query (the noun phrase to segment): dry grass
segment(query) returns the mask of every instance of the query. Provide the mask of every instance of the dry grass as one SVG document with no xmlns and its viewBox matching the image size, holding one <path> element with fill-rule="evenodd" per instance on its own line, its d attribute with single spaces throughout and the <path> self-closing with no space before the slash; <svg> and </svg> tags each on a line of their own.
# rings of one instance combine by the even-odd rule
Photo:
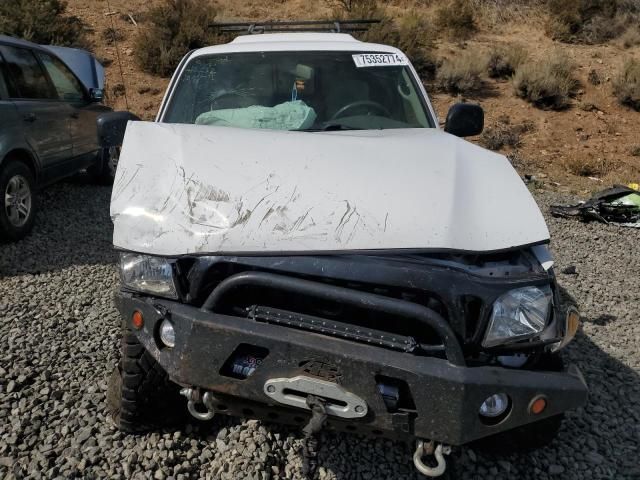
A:
<svg viewBox="0 0 640 480">
<path fill-rule="evenodd" d="M 440 29 L 448 34 L 453 40 L 463 40 L 469 38 L 477 29 L 474 6 L 470 0 L 450 0 L 448 3 L 440 7 L 436 12 L 436 24 Z"/>
<path fill-rule="evenodd" d="M 163 76 L 169 76 L 173 71 L 183 56 L 192 49 L 215 44 L 220 42 L 220 36 L 208 26 L 213 23 L 216 17 L 216 11 L 212 3 L 208 0 L 163 0 L 150 9 L 144 17 L 148 27 L 141 30 L 136 40 L 135 53 L 140 67 L 146 72 Z"/>
<path fill-rule="evenodd" d="M 528 57 L 528 53 L 522 46 L 513 44 L 495 47 L 490 51 L 488 61 L 488 73 L 490 78 L 506 78 L 510 77 L 515 73 L 516 69 L 526 61 Z"/>
<path fill-rule="evenodd" d="M 567 158 L 564 162 L 565 167 L 570 174 L 582 177 L 601 177 L 610 173 L 615 170 L 616 164 L 611 160 L 604 158 L 595 158 L 583 155 Z"/>
<path fill-rule="evenodd" d="M 599 85 L 604 82 L 603 81 L 600 75 L 595 69 L 591 69 L 589 72 L 587 79 L 588 78 L 589 83 L 595 86 Z"/>
<path fill-rule="evenodd" d="M 125 39 L 124 34 L 119 30 L 111 27 L 107 27 L 102 33 L 102 39 L 107 45 L 111 45 L 117 42 L 119 42 Z"/>
<path fill-rule="evenodd" d="M 530 25 L 538 21 L 540 17 L 537 13 L 540 9 L 544 7 L 545 0 L 469 0 L 473 6 L 474 14 L 478 24 L 489 29 L 503 31 L 505 23 L 514 22 L 526 22 Z"/>
<path fill-rule="evenodd" d="M 407 55 L 418 72 L 423 77 L 432 77 L 435 72 L 435 62 L 433 54 L 433 27 L 426 17 L 419 15 L 407 15 L 398 19 L 385 18 L 381 24 L 375 25 L 365 34 L 358 36 L 364 41 L 386 44 L 397 47 Z"/>
<path fill-rule="evenodd" d="M 509 117 L 505 117 L 500 119 L 492 126 L 485 129 L 480 138 L 481 143 L 487 148 L 491 150 L 498 151 L 505 147 L 517 148 L 521 143 L 522 135 L 531 132 L 534 128 L 534 124 L 529 121 L 518 124 L 511 124 Z"/>
<path fill-rule="evenodd" d="M 427 17 L 418 13 L 414 13 L 397 18 L 393 18 L 387 15 L 386 11 L 377 0 L 326 0 L 325 2 L 331 9 L 331 18 L 338 19 L 360 18 L 381 20 L 381 23 L 374 25 L 366 32 L 353 35 L 363 41 L 391 45 L 400 49 L 409 57 L 419 74 L 424 77 L 431 77 L 435 71 L 435 63 L 432 52 L 434 47 L 433 39 L 435 35 L 434 29 Z"/>
<path fill-rule="evenodd" d="M 549 19 L 547 26 L 547 32 L 553 39 L 570 43 L 601 44 L 618 37 L 624 33 L 629 26 L 637 25 L 640 8 L 640 3 L 635 0 L 547 0 Z"/>
<path fill-rule="evenodd" d="M 67 3 L 63 0 L 0 0 L 0 33 L 21 38 L 42 44 L 52 44 L 88 48 L 85 32 L 85 26 L 78 17 L 66 15 Z"/>
<path fill-rule="evenodd" d="M 513 78 L 513 83 L 516 95 L 527 100 L 539 108 L 546 109 L 561 110 L 568 107 L 570 103 L 570 98 L 578 85 L 574 75 L 575 66 L 565 54 L 558 52 L 554 52 L 549 57 L 537 62 L 531 62 L 523 64 L 517 69 Z"/>
<path fill-rule="evenodd" d="M 640 60 L 633 59 L 629 59 L 624 62 L 621 71 L 613 81 L 613 93 L 621 104 L 626 105 L 640 112 Z"/>
<path fill-rule="evenodd" d="M 444 60 L 441 66 L 438 68 L 435 82 L 437 87 L 443 91 L 454 94 L 464 94 L 475 93 L 481 90 L 484 84 L 483 77 L 486 71 L 487 65 L 487 59 L 481 55 L 474 51 L 464 51 L 452 58 Z"/>
<path fill-rule="evenodd" d="M 635 46 L 640 45 L 640 29 L 636 26 L 632 26 L 627 29 L 620 39 L 624 48 L 630 48 Z"/>
<path fill-rule="evenodd" d="M 324 0 L 331 10 L 332 14 L 332 18 L 338 19 L 359 18 L 369 19 L 370 18 L 382 18 L 382 10 L 379 4 L 378 0 Z"/>
</svg>

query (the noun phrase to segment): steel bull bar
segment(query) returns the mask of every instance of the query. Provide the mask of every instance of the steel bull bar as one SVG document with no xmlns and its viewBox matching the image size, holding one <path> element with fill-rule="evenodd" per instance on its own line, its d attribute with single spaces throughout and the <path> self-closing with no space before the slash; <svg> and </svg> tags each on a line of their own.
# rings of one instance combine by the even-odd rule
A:
<svg viewBox="0 0 640 480">
<path fill-rule="evenodd" d="M 300 409 L 315 412 L 308 401 L 321 402 L 331 428 L 419 440 L 413 458 L 416 469 L 429 477 L 444 473 L 446 465 L 443 455 L 449 452 L 449 445 L 459 445 L 560 413 L 583 404 L 586 398 L 586 386 L 578 370 L 573 366 L 566 372 L 523 371 L 494 366 L 466 366 L 462 349 L 451 327 L 441 315 L 430 309 L 407 301 L 322 283 L 263 272 L 247 272 L 231 276 L 217 285 L 200 308 L 178 302 L 142 296 L 124 291 L 117 296 L 119 309 L 130 326 L 134 312 L 143 313 L 145 326 L 135 331 L 137 337 L 174 381 L 185 387 L 183 394 L 189 399 L 189 411 L 197 418 L 208 419 L 218 411 L 239 415 L 276 418 L 285 423 L 301 422 Z M 441 338 L 446 359 L 405 353 L 324 335 L 312 335 L 308 332 L 224 313 L 232 296 L 245 287 L 276 291 L 383 312 L 393 318 L 412 319 L 432 330 Z M 228 376 L 222 369 L 242 345 L 255 346 L 268 352 L 254 372 L 241 379 Z M 389 409 L 383 392 L 377 389 L 380 376 L 401 381 L 415 402 L 408 412 Z M 500 391 L 510 396 L 510 410 L 504 420 L 490 426 L 479 421 L 478 408 L 487 397 Z M 335 366 L 340 375 L 334 380 L 301 367 L 308 360 Z M 166 320 L 175 327 L 175 346 L 167 349 L 158 339 L 158 328 Z M 543 415 L 531 415 L 530 402 L 541 396 L 549 401 Z M 422 461 L 425 456 L 433 457 L 433 468 Z"/>
<path fill-rule="evenodd" d="M 443 342 L 445 354 L 449 362 L 457 366 L 466 366 L 463 353 L 451 327 L 443 317 L 436 312 L 421 305 L 406 301 L 307 280 L 300 279 L 262 272 L 247 272 L 234 275 L 222 281 L 211 293 L 202 306 L 202 311 L 214 311 L 222 305 L 225 297 L 237 289 L 248 286 L 281 291 L 348 305 L 360 308 L 374 309 L 394 317 L 412 318 L 436 332 Z"/>
</svg>

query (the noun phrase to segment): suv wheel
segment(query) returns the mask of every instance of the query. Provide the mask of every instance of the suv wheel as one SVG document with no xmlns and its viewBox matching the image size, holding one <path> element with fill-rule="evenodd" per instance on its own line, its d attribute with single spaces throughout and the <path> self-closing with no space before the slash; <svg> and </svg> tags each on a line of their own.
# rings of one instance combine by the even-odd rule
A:
<svg viewBox="0 0 640 480">
<path fill-rule="evenodd" d="M 26 236 L 32 228 L 35 217 L 35 184 L 33 174 L 27 165 L 22 162 L 13 160 L 6 163 L 0 170 L 0 237 L 10 241 L 16 241 Z"/>
<path fill-rule="evenodd" d="M 177 424 L 185 419 L 186 405 L 185 399 L 179 395 L 179 386 L 169 380 L 168 376 L 148 351 L 147 352 L 130 329 L 124 329 L 122 343 L 122 356 L 120 364 L 113 372 L 109 382 L 107 401 L 111 416 L 117 428 L 126 433 L 138 433 L 170 424 Z"/>
</svg>

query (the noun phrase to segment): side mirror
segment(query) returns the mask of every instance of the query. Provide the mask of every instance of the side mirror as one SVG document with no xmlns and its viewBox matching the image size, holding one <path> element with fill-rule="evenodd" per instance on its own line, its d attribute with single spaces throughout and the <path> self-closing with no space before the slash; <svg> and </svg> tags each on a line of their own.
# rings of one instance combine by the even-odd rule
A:
<svg viewBox="0 0 640 480">
<path fill-rule="evenodd" d="M 141 119 L 128 111 L 119 111 L 117 112 L 110 112 L 99 115 L 97 119 L 97 130 L 99 142 L 101 147 L 106 148 L 122 145 L 127 123 L 130 121 L 138 121 Z"/>
<path fill-rule="evenodd" d="M 447 115 L 444 131 L 459 137 L 465 137 L 478 135 L 482 132 L 484 125 L 484 114 L 483 110 L 479 105 L 463 103 L 458 103 L 451 107 Z"/>
<path fill-rule="evenodd" d="M 104 91 L 101 89 L 96 88 L 92 88 L 90 89 L 89 90 L 89 97 L 91 102 L 94 103 L 99 103 L 103 101 L 104 97 Z"/>
</svg>

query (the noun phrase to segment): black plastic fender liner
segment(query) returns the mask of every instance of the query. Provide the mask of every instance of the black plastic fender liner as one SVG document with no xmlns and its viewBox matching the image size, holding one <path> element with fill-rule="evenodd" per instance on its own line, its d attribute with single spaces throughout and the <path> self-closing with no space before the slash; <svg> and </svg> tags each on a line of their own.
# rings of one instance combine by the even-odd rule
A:
<svg viewBox="0 0 640 480">
<path fill-rule="evenodd" d="M 231 276 L 220 282 L 210 294 L 200 310 L 207 311 L 213 311 L 222 304 L 224 297 L 239 287 L 250 286 L 282 291 L 305 296 L 347 304 L 354 307 L 376 309 L 392 316 L 411 318 L 417 320 L 437 333 L 443 342 L 447 360 L 452 364 L 458 366 L 466 366 L 462 349 L 451 327 L 440 314 L 424 306 L 403 300 L 391 298 L 371 293 L 352 290 L 347 288 L 324 284 L 317 282 L 263 272 L 245 272 Z"/>
</svg>

